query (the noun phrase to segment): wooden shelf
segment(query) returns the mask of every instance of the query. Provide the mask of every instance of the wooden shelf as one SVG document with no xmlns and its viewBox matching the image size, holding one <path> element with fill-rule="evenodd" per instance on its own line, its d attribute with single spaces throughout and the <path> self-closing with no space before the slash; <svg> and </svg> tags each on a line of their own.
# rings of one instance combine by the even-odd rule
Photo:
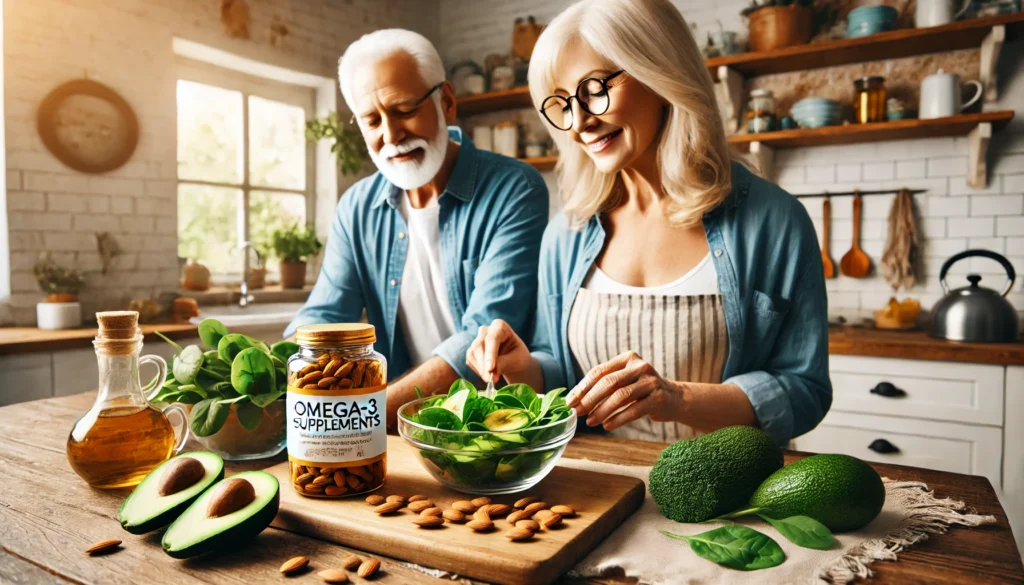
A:
<svg viewBox="0 0 1024 585">
<path fill-rule="evenodd" d="M 547 157 L 526 158 L 518 159 L 533 166 L 540 171 L 545 171 L 552 170 L 555 166 L 558 160 L 558 156 L 545 156 Z"/>
<path fill-rule="evenodd" d="M 531 100 L 528 87 L 523 86 L 508 90 L 461 97 L 457 99 L 457 113 L 459 117 L 494 111 L 532 107 Z"/>
<path fill-rule="evenodd" d="M 890 59 L 979 47 L 995 26 L 1006 25 L 1006 41 L 1024 36 L 1024 13 L 972 19 L 934 27 L 902 29 L 862 37 L 789 47 L 765 52 L 751 52 L 708 59 L 704 60 L 714 79 L 719 79 L 719 67 L 727 67 L 746 77 L 761 75 L 805 70 L 886 59 Z"/>
<path fill-rule="evenodd" d="M 744 150 L 748 150 L 750 143 L 757 142 L 769 147 L 780 149 L 802 147 L 938 137 L 961 136 L 966 135 L 981 123 L 992 123 L 994 131 L 1000 129 L 1009 123 L 1014 116 L 1014 111 L 995 111 L 972 114 L 965 114 L 946 118 L 901 120 L 864 124 L 851 124 L 811 129 L 801 129 L 751 134 L 739 134 L 728 137 L 729 142 Z"/>
</svg>

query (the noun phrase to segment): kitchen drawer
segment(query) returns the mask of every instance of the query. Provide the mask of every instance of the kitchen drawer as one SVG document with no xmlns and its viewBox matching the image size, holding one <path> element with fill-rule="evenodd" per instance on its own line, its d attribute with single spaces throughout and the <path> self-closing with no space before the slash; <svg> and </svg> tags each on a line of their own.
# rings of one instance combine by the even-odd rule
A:
<svg viewBox="0 0 1024 585">
<path fill-rule="evenodd" d="M 1002 442 L 1002 429 L 993 427 L 891 417 L 855 414 L 831 411 L 820 425 L 809 433 L 793 440 L 797 450 L 819 453 L 843 453 L 869 461 L 912 466 L 951 472 L 986 476 L 998 490 L 1001 480 Z M 869 447 L 877 440 L 887 441 L 899 451 L 881 454 Z"/>
<path fill-rule="evenodd" d="M 831 409 L 835 411 L 917 418 L 999 426 L 1003 424 L 1004 381 L 1005 370 L 1002 366 L 944 362 L 831 355 L 830 360 L 830 375 L 833 386 L 833 403 Z M 885 396 L 885 390 L 894 390 L 897 396 Z M 887 382 L 892 387 L 878 386 Z"/>
</svg>

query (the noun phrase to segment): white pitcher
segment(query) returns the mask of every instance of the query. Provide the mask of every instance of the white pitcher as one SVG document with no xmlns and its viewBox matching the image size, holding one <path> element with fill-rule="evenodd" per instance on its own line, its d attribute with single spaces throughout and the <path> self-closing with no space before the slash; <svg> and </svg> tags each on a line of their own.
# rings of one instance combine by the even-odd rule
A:
<svg viewBox="0 0 1024 585">
<path fill-rule="evenodd" d="M 965 0 L 959 10 L 954 13 L 951 0 L 917 0 L 915 19 L 916 27 L 921 28 L 942 25 L 953 22 L 965 13 L 970 5 L 970 0 Z"/>
<path fill-rule="evenodd" d="M 973 80 L 963 83 L 967 85 L 973 85 L 976 89 L 975 95 L 965 103 L 961 104 L 961 83 L 959 78 L 956 74 L 946 73 L 940 68 L 938 72 L 925 78 L 921 85 L 919 109 L 919 119 L 939 118 L 953 116 L 958 114 L 978 101 L 983 96 L 983 87 L 980 82 Z"/>
</svg>

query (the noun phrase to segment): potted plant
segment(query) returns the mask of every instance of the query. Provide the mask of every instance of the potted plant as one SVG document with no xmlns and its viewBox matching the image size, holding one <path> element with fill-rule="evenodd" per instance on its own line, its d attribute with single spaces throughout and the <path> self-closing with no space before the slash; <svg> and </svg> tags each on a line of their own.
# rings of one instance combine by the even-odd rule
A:
<svg viewBox="0 0 1024 585">
<path fill-rule="evenodd" d="M 306 260 L 319 252 L 322 245 L 312 227 L 307 226 L 301 227 L 297 224 L 283 230 L 275 230 L 272 236 L 272 246 L 276 255 L 280 260 L 281 284 L 283 288 L 301 288 L 305 285 Z"/>
<path fill-rule="evenodd" d="M 356 174 L 361 171 L 364 163 L 369 157 L 364 139 L 359 131 L 351 124 L 342 124 L 337 111 L 323 118 L 311 120 L 306 123 L 305 135 L 307 140 L 313 142 L 323 139 L 332 140 L 331 149 L 338 160 L 339 169 L 343 175 Z"/>
<path fill-rule="evenodd" d="M 750 50 L 756 52 L 770 51 L 775 49 L 807 43 L 818 29 L 826 25 L 828 20 L 834 20 L 835 11 L 828 2 L 816 7 L 813 0 L 752 0 L 751 4 L 741 12 L 742 16 L 747 17 L 749 21 L 749 42 Z"/>
<path fill-rule="evenodd" d="M 42 291 L 47 295 L 37 306 L 37 326 L 41 329 L 54 330 L 80 327 L 82 323 L 79 294 L 86 286 L 85 274 L 76 270 L 63 267 L 54 261 L 47 252 L 42 252 L 34 267 L 33 272 Z"/>
<path fill-rule="evenodd" d="M 222 323 L 214 319 L 205 319 L 197 327 L 203 346 L 189 345 L 184 348 L 157 332 L 177 352 L 171 362 L 171 374 L 153 398 L 154 402 L 183 404 L 189 412 L 189 426 L 197 441 L 206 449 L 214 452 L 229 460 L 245 460 L 275 456 L 285 448 L 285 399 L 287 388 L 286 364 L 289 358 L 299 350 L 294 342 L 281 341 L 269 346 L 261 341 L 242 334 L 230 333 Z"/>
</svg>

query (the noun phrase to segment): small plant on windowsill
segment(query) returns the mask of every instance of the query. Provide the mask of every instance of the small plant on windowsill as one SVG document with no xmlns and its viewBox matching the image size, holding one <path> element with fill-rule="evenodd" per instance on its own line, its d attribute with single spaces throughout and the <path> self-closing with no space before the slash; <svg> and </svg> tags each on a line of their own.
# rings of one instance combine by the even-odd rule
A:
<svg viewBox="0 0 1024 585">
<path fill-rule="evenodd" d="M 281 288 L 302 288 L 305 283 L 306 263 L 307 259 L 316 255 L 322 249 L 322 244 L 311 226 L 301 226 L 297 224 L 283 230 L 275 230 L 272 236 L 272 246 L 276 255 L 280 260 Z"/>
<path fill-rule="evenodd" d="M 324 118 L 311 120 L 306 122 L 305 136 L 307 140 L 313 142 L 323 139 L 332 140 L 331 151 L 335 154 L 342 175 L 358 174 L 362 169 L 363 165 L 369 158 L 365 143 L 360 132 L 351 124 L 342 123 L 336 111 Z"/>
<path fill-rule="evenodd" d="M 42 291 L 47 295 L 42 302 L 37 304 L 37 326 L 41 329 L 67 329 L 81 326 L 81 307 L 78 301 L 79 294 L 87 285 L 85 273 L 63 267 L 52 259 L 48 252 L 42 252 L 34 267 L 33 272 Z"/>
</svg>

